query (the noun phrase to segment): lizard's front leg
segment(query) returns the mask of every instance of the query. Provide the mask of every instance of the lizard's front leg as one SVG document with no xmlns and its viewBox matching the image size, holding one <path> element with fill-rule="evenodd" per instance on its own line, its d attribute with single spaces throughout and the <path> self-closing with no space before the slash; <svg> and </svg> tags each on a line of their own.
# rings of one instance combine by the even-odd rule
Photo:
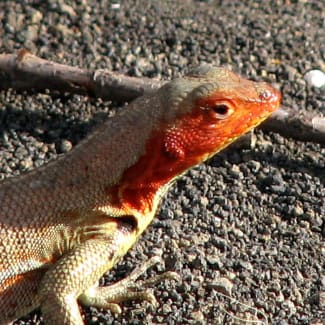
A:
<svg viewBox="0 0 325 325">
<path fill-rule="evenodd" d="M 112 268 L 119 256 L 117 240 L 114 235 L 112 238 L 100 239 L 91 239 L 79 245 L 70 251 L 59 260 L 44 276 L 41 282 L 39 292 L 39 298 L 41 310 L 46 325 L 58 324 L 67 325 L 69 324 L 78 325 L 83 324 L 77 301 L 78 297 L 88 288 L 92 285 L 103 275 L 105 271 Z"/>
<path fill-rule="evenodd" d="M 40 285 L 39 298 L 42 314 L 46 325 L 57 324 L 72 324 L 78 325 L 83 324 L 77 301 L 78 300 L 85 305 L 109 309 L 118 314 L 121 310 L 118 303 L 125 300 L 135 299 L 146 300 L 155 304 L 155 299 L 152 293 L 147 288 L 147 287 L 167 278 L 178 280 L 179 278 L 177 274 L 173 272 L 167 272 L 150 279 L 136 282 L 137 278 L 153 265 L 159 263 L 160 259 L 156 257 L 150 259 L 139 268 L 132 272 L 130 276 L 108 287 L 96 287 L 94 285 L 105 272 L 113 267 L 119 258 L 125 254 L 129 247 L 133 244 L 134 240 L 132 233 L 116 230 L 109 238 L 105 237 L 96 239 L 91 239 L 79 245 L 61 258 L 44 276 Z"/>
</svg>

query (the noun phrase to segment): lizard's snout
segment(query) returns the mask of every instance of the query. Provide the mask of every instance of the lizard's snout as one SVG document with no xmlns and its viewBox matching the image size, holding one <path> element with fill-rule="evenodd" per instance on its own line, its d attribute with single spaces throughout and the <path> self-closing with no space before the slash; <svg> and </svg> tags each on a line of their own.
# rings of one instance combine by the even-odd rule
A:
<svg viewBox="0 0 325 325">
<path fill-rule="evenodd" d="M 258 96 L 261 102 L 266 103 L 272 104 L 278 106 L 281 100 L 281 95 L 280 91 L 275 88 L 274 88 L 268 84 L 264 83 L 263 83 L 257 86 L 257 88 Z"/>
</svg>

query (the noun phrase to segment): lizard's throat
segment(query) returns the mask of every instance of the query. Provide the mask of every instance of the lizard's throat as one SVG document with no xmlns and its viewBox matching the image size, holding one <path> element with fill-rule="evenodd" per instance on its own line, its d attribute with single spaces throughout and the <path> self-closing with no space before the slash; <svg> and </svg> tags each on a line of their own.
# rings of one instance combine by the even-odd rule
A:
<svg viewBox="0 0 325 325">
<path fill-rule="evenodd" d="M 175 180 L 189 168 L 197 163 L 190 159 L 172 154 L 166 149 L 165 138 L 164 134 L 156 132 L 146 144 L 146 151 L 133 166 L 129 167 L 123 174 L 120 182 L 114 188 L 110 194 L 115 206 L 125 211 L 136 211 L 144 215 L 154 213 L 157 208 L 162 197 Z"/>
</svg>

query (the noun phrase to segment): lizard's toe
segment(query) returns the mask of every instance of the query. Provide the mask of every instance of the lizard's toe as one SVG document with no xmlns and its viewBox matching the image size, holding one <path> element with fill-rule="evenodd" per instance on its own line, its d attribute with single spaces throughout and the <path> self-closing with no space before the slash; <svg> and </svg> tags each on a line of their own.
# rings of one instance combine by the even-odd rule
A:
<svg viewBox="0 0 325 325">
<path fill-rule="evenodd" d="M 88 306 L 93 306 L 110 310 L 114 313 L 117 314 L 121 313 L 121 309 L 118 303 L 129 300 L 143 300 L 147 301 L 155 307 L 158 305 L 154 295 L 149 287 L 167 279 L 170 280 L 180 281 L 180 277 L 177 273 L 169 271 L 151 278 L 144 280 L 137 280 L 146 270 L 161 261 L 160 257 L 155 256 L 147 261 L 141 266 L 133 271 L 129 276 L 116 283 L 106 287 L 102 287 L 94 286 L 85 291 L 79 298 L 80 302 Z"/>
</svg>

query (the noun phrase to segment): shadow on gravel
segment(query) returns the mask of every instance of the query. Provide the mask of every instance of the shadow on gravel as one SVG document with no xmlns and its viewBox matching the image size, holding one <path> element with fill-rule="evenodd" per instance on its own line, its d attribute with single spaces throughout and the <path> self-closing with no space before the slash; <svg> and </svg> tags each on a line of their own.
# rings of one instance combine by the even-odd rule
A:
<svg viewBox="0 0 325 325">
<path fill-rule="evenodd" d="M 33 137 L 39 141 L 45 143 L 58 143 L 63 139 L 68 140 L 74 145 L 76 144 L 86 137 L 95 127 L 99 125 L 107 119 L 107 114 L 104 112 L 95 113 L 88 121 L 84 121 L 83 119 L 60 112 L 53 110 L 53 112 L 39 110 L 35 111 L 31 111 L 27 109 L 17 109 L 12 103 L 8 103 L 4 109 L 0 110 L 0 141 L 5 147 L 5 139 L 9 137 L 17 138 L 27 135 Z"/>
<path fill-rule="evenodd" d="M 261 151 L 257 152 L 252 150 L 250 153 L 250 160 L 262 162 L 266 162 L 273 167 L 278 169 L 283 168 L 289 172 L 293 172 L 305 174 L 308 174 L 313 177 L 318 177 L 321 183 L 325 185 L 325 174 L 324 167 L 320 164 L 314 161 L 308 161 L 294 158 L 284 154 L 278 154 L 276 158 L 272 157 L 269 152 L 265 151 Z M 228 148 L 230 149 L 226 149 L 221 153 L 216 155 L 209 161 L 209 165 L 215 167 L 223 166 L 225 164 L 223 163 L 226 159 L 230 164 L 238 164 L 243 162 L 240 157 L 236 154 L 237 160 L 235 161 L 230 157 L 239 150 Z"/>
</svg>

